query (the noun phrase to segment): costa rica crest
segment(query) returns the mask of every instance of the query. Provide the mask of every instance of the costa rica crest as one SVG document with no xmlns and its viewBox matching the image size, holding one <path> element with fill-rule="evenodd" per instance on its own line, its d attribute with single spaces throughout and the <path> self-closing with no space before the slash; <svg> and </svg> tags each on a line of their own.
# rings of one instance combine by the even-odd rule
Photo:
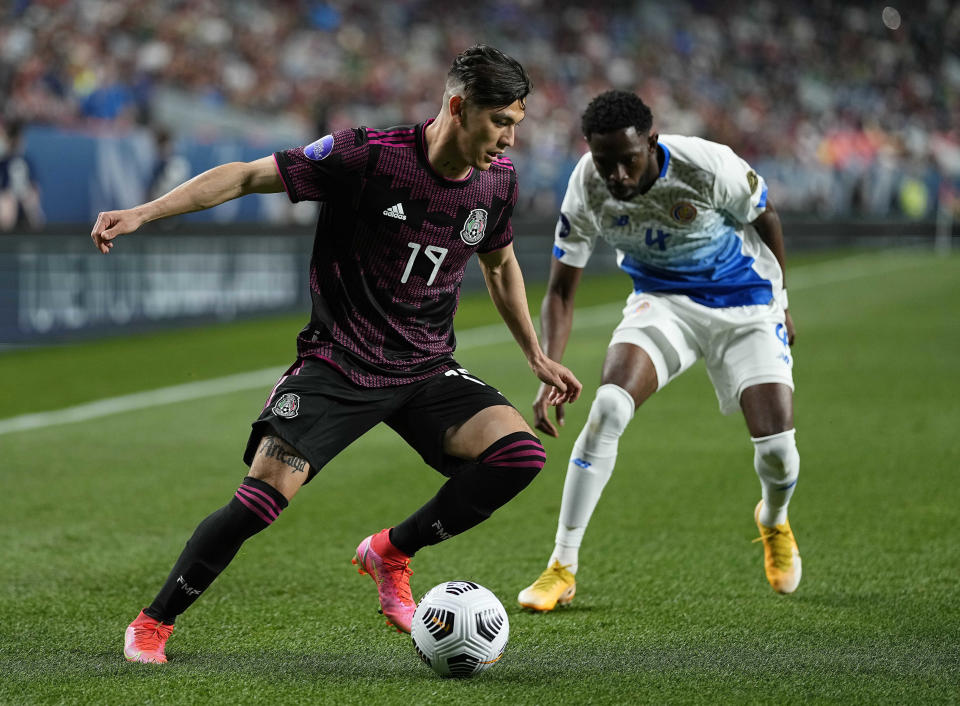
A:
<svg viewBox="0 0 960 706">
<path fill-rule="evenodd" d="M 468 245 L 476 245 L 484 238 L 487 221 L 487 211 L 481 208 L 471 210 L 460 232 L 460 236 L 464 243 Z"/>
<path fill-rule="evenodd" d="M 685 201 L 678 202 L 672 207 L 671 212 L 673 219 L 680 223 L 684 223 L 684 224 L 692 222 L 697 217 L 697 208 L 690 203 Z"/>
</svg>

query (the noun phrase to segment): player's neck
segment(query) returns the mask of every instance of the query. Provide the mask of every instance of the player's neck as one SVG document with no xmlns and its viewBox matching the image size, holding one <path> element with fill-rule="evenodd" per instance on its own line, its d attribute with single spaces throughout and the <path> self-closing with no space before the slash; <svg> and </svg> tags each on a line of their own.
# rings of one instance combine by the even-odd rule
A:
<svg viewBox="0 0 960 706">
<path fill-rule="evenodd" d="M 641 180 L 638 189 L 638 193 L 643 194 L 647 193 L 658 179 L 662 170 L 666 158 L 662 147 L 658 144 L 657 149 L 657 157 L 656 161 L 651 162 L 647 172 Z"/>
<path fill-rule="evenodd" d="M 432 168 L 441 176 L 447 179 L 456 180 L 464 179 L 470 174 L 472 167 L 464 158 L 458 146 L 455 133 L 451 124 L 440 116 L 428 125 L 424 131 L 424 136 L 427 158 Z"/>
</svg>

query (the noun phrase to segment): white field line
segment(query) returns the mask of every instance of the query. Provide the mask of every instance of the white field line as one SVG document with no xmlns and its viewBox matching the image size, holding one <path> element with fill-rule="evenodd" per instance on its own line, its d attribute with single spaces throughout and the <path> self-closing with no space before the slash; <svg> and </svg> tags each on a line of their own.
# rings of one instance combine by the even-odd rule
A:
<svg viewBox="0 0 960 706">
<path fill-rule="evenodd" d="M 266 390 L 278 380 L 285 368 L 279 367 L 264 369 L 108 398 L 52 411 L 21 415 L 0 420 L 0 435 L 90 420 L 110 415 L 259 388 Z M 916 261 L 905 252 L 894 252 L 894 254 L 858 255 L 827 262 L 795 268 L 788 273 L 788 288 L 791 292 L 827 284 L 883 274 L 912 266 Z M 512 338 L 503 323 L 466 329 L 457 335 L 459 351 L 507 342 Z M 577 309 L 574 330 L 582 330 L 600 326 L 608 326 L 620 320 L 623 301 Z"/>
</svg>

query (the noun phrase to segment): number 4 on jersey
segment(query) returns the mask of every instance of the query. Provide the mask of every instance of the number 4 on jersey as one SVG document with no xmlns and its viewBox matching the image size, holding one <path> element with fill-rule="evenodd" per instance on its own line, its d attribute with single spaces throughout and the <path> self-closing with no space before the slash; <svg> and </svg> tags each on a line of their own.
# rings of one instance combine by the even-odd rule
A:
<svg viewBox="0 0 960 706">
<path fill-rule="evenodd" d="M 656 238 L 653 234 L 653 229 L 647 227 L 645 234 L 645 242 L 648 247 L 658 246 L 661 251 L 666 249 L 665 241 L 671 234 L 658 229 L 656 231 Z"/>
</svg>

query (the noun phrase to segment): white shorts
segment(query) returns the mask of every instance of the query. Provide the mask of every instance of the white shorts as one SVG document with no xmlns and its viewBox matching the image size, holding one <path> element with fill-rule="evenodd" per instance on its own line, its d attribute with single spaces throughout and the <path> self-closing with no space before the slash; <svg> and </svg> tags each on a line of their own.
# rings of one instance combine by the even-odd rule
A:
<svg viewBox="0 0 960 706">
<path fill-rule="evenodd" d="M 633 293 L 627 300 L 622 320 L 613 333 L 610 344 L 629 343 L 639 346 L 648 353 L 656 369 L 659 390 L 703 356 L 723 414 L 728 415 L 738 410 L 740 395 L 749 386 L 765 383 L 783 383 L 794 389 L 792 373 L 793 360 L 787 337 L 784 310 L 774 301 L 768 305 L 716 308 L 704 307 L 684 295 L 645 293 Z"/>
</svg>

